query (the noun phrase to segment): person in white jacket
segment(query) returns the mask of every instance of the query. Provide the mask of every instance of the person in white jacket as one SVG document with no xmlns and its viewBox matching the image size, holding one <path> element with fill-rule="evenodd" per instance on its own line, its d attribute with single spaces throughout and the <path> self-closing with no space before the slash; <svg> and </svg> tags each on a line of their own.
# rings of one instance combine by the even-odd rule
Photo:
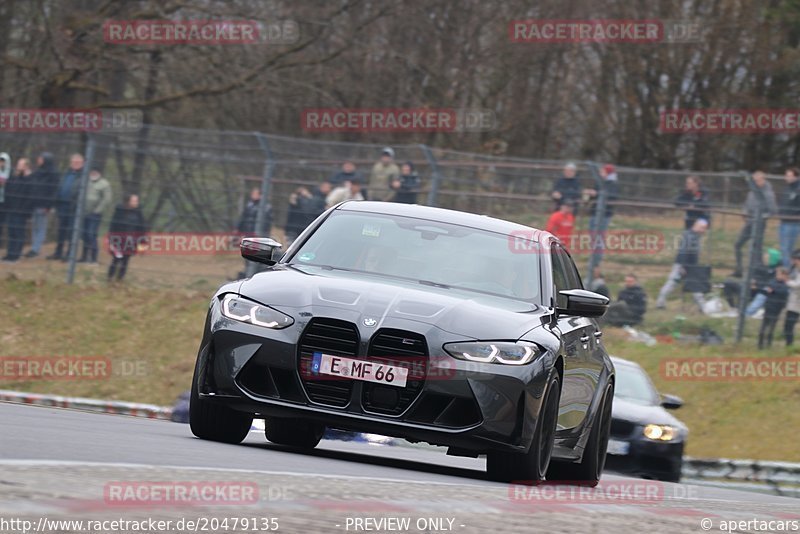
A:
<svg viewBox="0 0 800 534">
<path fill-rule="evenodd" d="M 786 309 L 784 327 L 784 335 L 787 346 L 792 346 L 794 339 L 794 329 L 797 322 L 800 317 L 800 249 L 794 251 L 791 257 L 792 267 L 789 280 L 785 283 L 789 288 L 789 296 Z"/>
</svg>

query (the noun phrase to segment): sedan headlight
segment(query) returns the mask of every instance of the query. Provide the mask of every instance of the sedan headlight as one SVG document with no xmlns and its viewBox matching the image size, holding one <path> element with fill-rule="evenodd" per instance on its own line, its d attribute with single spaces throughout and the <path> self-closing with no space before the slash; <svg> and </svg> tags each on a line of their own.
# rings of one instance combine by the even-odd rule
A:
<svg viewBox="0 0 800 534">
<path fill-rule="evenodd" d="M 224 297 L 222 304 L 222 314 L 231 319 L 255 325 L 273 329 L 280 329 L 285 328 L 293 324 L 293 318 L 283 313 L 269 307 L 261 305 L 237 295 L 229 294 Z"/>
<path fill-rule="evenodd" d="M 643 432 L 646 437 L 652 440 L 659 441 L 671 441 L 677 438 L 679 434 L 678 429 L 669 425 L 648 424 L 644 428 Z"/>
<path fill-rule="evenodd" d="M 523 365 L 529 363 L 541 354 L 539 347 L 531 343 L 521 342 L 462 342 L 445 344 L 444 349 L 455 358 L 469 361 L 485 363 L 495 363 L 511 365 Z"/>
</svg>

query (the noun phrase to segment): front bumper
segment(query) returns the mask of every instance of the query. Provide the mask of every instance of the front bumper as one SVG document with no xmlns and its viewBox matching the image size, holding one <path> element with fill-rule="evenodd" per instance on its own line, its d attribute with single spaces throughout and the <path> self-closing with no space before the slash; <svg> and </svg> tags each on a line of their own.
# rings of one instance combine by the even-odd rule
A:
<svg viewBox="0 0 800 534">
<path fill-rule="evenodd" d="M 621 436 L 612 434 L 611 439 L 628 444 L 628 454 L 607 454 L 606 463 L 607 469 L 625 474 L 646 478 L 665 479 L 671 479 L 679 478 L 681 470 L 685 443 L 683 438 L 668 442 L 663 442 L 651 440 L 641 435 L 642 427 L 638 425 L 632 425 L 634 430 L 629 435 Z"/>
<path fill-rule="evenodd" d="M 552 360 L 548 353 L 527 365 L 517 367 L 497 364 L 481 364 L 454 359 L 441 348 L 446 342 L 463 341 L 433 326 L 415 321 L 385 318 L 379 327 L 367 328 L 355 313 L 338 310 L 315 310 L 314 317 L 298 309 L 292 313 L 297 322 L 286 329 L 272 330 L 231 320 L 221 315 L 217 304 L 212 303 L 205 334 L 198 356 L 196 379 L 201 398 L 261 417 L 294 417 L 317 421 L 330 427 L 384 435 L 448 446 L 480 453 L 489 450 L 527 451 L 530 444 Z M 388 333 L 395 337 L 405 332 L 403 342 L 423 340 L 426 366 L 422 375 L 402 389 L 347 379 L 322 380 L 308 374 L 307 356 L 318 345 L 327 343 L 341 355 L 362 359 L 375 355 L 377 339 Z M 352 330 L 352 344 L 343 345 L 350 335 L 344 330 L 336 337 L 316 328 L 319 324 Z"/>
</svg>

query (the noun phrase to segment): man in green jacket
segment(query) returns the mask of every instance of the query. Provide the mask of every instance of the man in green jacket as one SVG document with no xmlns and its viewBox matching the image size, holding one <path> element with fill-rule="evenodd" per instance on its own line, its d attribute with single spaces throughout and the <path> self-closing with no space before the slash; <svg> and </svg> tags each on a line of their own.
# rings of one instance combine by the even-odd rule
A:
<svg viewBox="0 0 800 534">
<path fill-rule="evenodd" d="M 112 202 L 112 191 L 111 186 L 107 179 L 103 178 L 99 170 L 91 169 L 89 176 L 89 181 L 87 185 L 83 226 L 83 248 L 80 262 L 96 264 L 98 257 L 98 233 L 103 214 L 110 206 Z"/>
</svg>

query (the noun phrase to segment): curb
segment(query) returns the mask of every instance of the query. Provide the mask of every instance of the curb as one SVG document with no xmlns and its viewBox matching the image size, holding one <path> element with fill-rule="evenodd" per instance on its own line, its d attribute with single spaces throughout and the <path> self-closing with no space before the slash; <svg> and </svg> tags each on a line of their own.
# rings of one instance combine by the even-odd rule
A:
<svg viewBox="0 0 800 534">
<path fill-rule="evenodd" d="M 93 412 L 124 415 L 154 419 L 170 420 L 172 413 L 172 408 L 150 404 L 103 400 L 31 393 L 7 390 L 0 390 L 0 401 L 14 403 L 74 409 Z"/>
</svg>

